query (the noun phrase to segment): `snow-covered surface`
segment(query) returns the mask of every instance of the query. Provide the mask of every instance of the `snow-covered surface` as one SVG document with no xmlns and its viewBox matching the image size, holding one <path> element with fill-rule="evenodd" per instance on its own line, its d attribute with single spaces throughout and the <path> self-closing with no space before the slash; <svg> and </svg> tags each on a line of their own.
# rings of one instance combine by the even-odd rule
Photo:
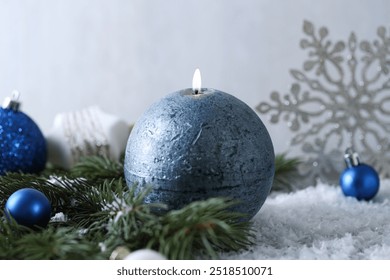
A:
<svg viewBox="0 0 390 280">
<path fill-rule="evenodd" d="M 345 197 L 339 187 L 321 184 L 291 193 L 271 194 L 259 212 L 253 219 L 257 237 L 256 244 L 248 251 L 244 251 L 234 254 L 221 255 L 221 259 L 334 259 L 338 260 L 351 259 L 390 259 L 390 180 L 382 180 L 379 192 L 371 202 L 359 201 L 350 197 Z"/>
</svg>

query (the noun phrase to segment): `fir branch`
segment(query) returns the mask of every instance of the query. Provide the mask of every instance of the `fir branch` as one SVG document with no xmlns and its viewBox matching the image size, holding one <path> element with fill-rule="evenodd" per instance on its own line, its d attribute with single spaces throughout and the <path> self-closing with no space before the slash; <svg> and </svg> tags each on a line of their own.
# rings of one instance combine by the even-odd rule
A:
<svg viewBox="0 0 390 280">
<path fill-rule="evenodd" d="M 20 239 L 15 242 L 14 254 L 18 259 L 43 260 L 57 259 L 61 260 L 72 259 L 103 259 L 100 248 L 98 243 L 92 242 L 84 238 L 80 232 L 77 229 L 64 227 L 56 228 L 51 227 L 39 232 L 33 232 L 23 235 Z"/>
<path fill-rule="evenodd" d="M 63 177 L 61 178 L 51 178 L 58 189 L 62 189 L 65 193 L 60 203 L 55 205 L 57 212 L 63 212 L 67 217 L 69 222 L 80 228 L 88 228 L 93 224 L 104 223 L 108 221 L 109 215 L 104 210 L 109 205 L 115 202 L 120 197 L 124 195 L 129 189 L 123 182 L 122 178 L 110 180 L 106 179 L 99 182 L 88 180 L 84 178 L 71 178 Z M 105 216 L 101 213 L 106 213 Z"/>
<path fill-rule="evenodd" d="M 147 188 L 143 191 L 138 193 L 135 192 L 136 188 L 134 186 L 127 191 L 122 193 L 118 193 L 115 199 L 111 200 L 101 212 L 97 213 L 97 215 L 104 216 L 109 219 L 106 225 L 107 232 L 105 246 L 112 249 L 112 250 L 121 245 L 126 244 L 130 249 L 135 250 L 145 247 L 150 235 L 154 231 L 154 227 L 159 225 L 159 216 L 155 213 L 160 213 L 161 211 L 166 209 L 166 206 L 161 204 L 144 204 L 144 198 L 151 189 Z M 94 223 L 90 228 L 95 229 L 97 223 Z"/>
<path fill-rule="evenodd" d="M 66 199 L 68 195 L 68 191 L 65 189 L 60 187 L 47 178 L 32 174 L 13 173 L 9 173 L 5 176 L 0 176 L 0 206 L 3 210 L 7 199 L 15 192 L 20 189 L 25 188 L 33 188 L 38 190 L 45 194 L 48 197 L 52 204 L 54 211 L 58 211 L 57 206 L 70 203 Z"/>
<path fill-rule="evenodd" d="M 90 219 L 89 230 L 101 229 L 103 227 L 109 231 L 118 231 L 117 235 L 122 235 L 126 236 L 129 232 L 139 231 L 142 226 L 142 223 L 151 219 L 154 217 L 151 213 L 154 208 L 164 206 L 155 204 L 144 204 L 144 197 L 149 190 L 148 188 L 145 192 L 135 193 L 135 187 L 129 188 L 123 185 L 122 181 L 116 180 L 111 181 L 105 181 L 98 192 L 91 193 L 91 202 L 98 207 L 98 210 L 88 216 L 90 217 L 80 217 L 80 220 L 84 220 Z"/>
<path fill-rule="evenodd" d="M 275 173 L 274 180 L 272 188 L 272 191 L 292 191 L 294 188 L 294 184 L 299 177 L 298 169 L 298 165 L 302 162 L 298 157 L 291 158 L 287 158 L 285 153 L 276 155 L 275 160 Z"/>
<path fill-rule="evenodd" d="M 119 162 L 111 160 L 106 157 L 96 156 L 91 156 L 84 158 L 73 167 L 70 174 L 75 177 L 81 177 L 94 180 L 99 179 L 103 179 L 123 177 L 123 166 L 122 162 Z"/>
<path fill-rule="evenodd" d="M 238 221 L 243 216 L 230 210 L 234 203 L 222 198 L 214 198 L 204 201 L 193 202 L 181 209 L 167 212 L 155 211 L 165 206 L 143 203 L 146 192 L 136 193 L 136 187 L 129 188 L 125 183 L 123 177 L 123 164 L 100 157 L 89 157 L 82 161 L 69 171 L 49 168 L 40 175 L 9 173 L 0 177 L 0 207 L 4 210 L 5 202 L 12 193 L 21 188 L 30 187 L 40 190 L 48 197 L 52 204 L 53 214 L 63 213 L 65 218 L 62 222 L 51 221 L 46 229 L 33 230 L 20 226 L 5 218 L 4 213 L 0 213 L 0 259 L 97 259 L 106 258 L 118 246 L 127 246 L 131 251 L 148 247 L 159 251 L 170 259 L 217 258 L 220 251 L 235 251 L 248 248 L 254 240 L 251 223 Z M 297 175 L 296 170 L 299 159 L 288 159 L 283 155 L 278 155 L 275 163 L 276 167 L 274 189 L 286 189 Z"/>
<path fill-rule="evenodd" d="M 156 249 L 165 255 L 172 259 L 192 259 L 197 253 L 199 257 L 202 254 L 217 260 L 219 251 L 231 250 L 235 251 L 247 248 L 251 245 L 253 236 L 250 222 L 238 222 L 244 216 L 239 213 L 230 212 L 229 209 L 237 203 L 221 198 L 212 198 L 207 200 L 194 202 L 179 210 L 171 211 L 162 217 L 159 223 L 155 228 L 147 247 Z"/>
<path fill-rule="evenodd" d="M 16 243 L 19 239 L 23 237 L 23 235 L 32 231 L 33 230 L 23 226 L 18 225 L 15 220 L 11 218 L 7 218 L 4 212 L 0 210 L 1 215 L 0 222 L 0 259 L 15 259 L 16 257 L 15 251 Z"/>
</svg>

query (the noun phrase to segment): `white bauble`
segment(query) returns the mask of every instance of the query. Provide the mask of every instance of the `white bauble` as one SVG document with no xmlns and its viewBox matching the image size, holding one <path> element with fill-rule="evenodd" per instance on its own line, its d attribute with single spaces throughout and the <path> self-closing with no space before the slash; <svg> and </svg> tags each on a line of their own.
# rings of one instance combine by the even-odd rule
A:
<svg viewBox="0 0 390 280">
<path fill-rule="evenodd" d="M 166 257 L 161 254 L 160 253 L 150 249 L 141 249 L 133 252 L 124 258 L 124 260 L 166 260 Z"/>
</svg>

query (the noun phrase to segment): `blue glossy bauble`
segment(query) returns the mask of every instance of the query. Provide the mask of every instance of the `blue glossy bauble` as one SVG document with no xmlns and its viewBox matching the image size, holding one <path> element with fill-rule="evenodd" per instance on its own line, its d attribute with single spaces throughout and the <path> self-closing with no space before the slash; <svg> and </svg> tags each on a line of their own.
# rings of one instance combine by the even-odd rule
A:
<svg viewBox="0 0 390 280">
<path fill-rule="evenodd" d="M 378 174 L 372 167 L 361 162 L 359 165 L 349 167 L 345 169 L 342 173 L 340 177 L 340 185 L 344 194 L 347 196 L 355 197 L 359 200 L 369 200 L 373 198 L 377 193 L 379 189 L 380 181 Z"/>
<path fill-rule="evenodd" d="M 248 105 L 228 93 L 208 88 L 201 88 L 201 94 L 194 94 L 193 89 L 185 89 L 171 94 L 152 105 L 141 117 L 134 126 L 127 144 L 124 171 L 125 177 L 129 187 L 136 186 L 137 192 L 151 186 L 152 190 L 146 195 L 145 203 L 163 203 L 170 209 L 179 209 L 194 201 L 205 200 L 212 197 L 223 197 L 232 199 L 240 202 L 233 210 L 244 214 L 249 221 L 259 210 L 267 198 L 273 183 L 275 158 L 273 146 L 269 133 L 259 117 Z"/>
<path fill-rule="evenodd" d="M 45 227 L 48 223 L 50 219 L 51 215 L 51 205 L 47 197 L 41 192 L 35 189 L 29 188 L 23 188 L 13 193 L 8 199 L 6 203 L 5 210 L 6 215 L 11 217 L 19 224 L 28 227 L 35 227 L 33 226 Z"/>
<path fill-rule="evenodd" d="M 3 175 L 7 172 L 37 173 L 41 171 L 45 168 L 46 160 L 46 141 L 41 131 L 34 121 L 28 116 L 22 112 L 11 109 L 0 108 L 0 175 Z"/>
</svg>

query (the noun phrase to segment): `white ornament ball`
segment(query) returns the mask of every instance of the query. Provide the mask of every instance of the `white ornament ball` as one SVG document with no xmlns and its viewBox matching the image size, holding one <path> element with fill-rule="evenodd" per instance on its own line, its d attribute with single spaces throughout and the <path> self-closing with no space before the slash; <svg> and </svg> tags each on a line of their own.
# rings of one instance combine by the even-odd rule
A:
<svg viewBox="0 0 390 280">
<path fill-rule="evenodd" d="M 69 169 L 83 157 L 96 155 L 105 156 L 113 160 L 119 160 L 122 153 L 124 152 L 131 129 L 130 125 L 116 116 L 103 112 L 98 106 L 92 106 L 79 111 L 57 114 L 51 130 L 46 137 L 48 148 L 48 161 L 54 165 L 65 169 Z"/>
<path fill-rule="evenodd" d="M 124 260 L 166 260 L 166 257 L 159 253 L 159 252 L 149 249 L 141 249 L 133 252 L 124 258 Z"/>
</svg>

